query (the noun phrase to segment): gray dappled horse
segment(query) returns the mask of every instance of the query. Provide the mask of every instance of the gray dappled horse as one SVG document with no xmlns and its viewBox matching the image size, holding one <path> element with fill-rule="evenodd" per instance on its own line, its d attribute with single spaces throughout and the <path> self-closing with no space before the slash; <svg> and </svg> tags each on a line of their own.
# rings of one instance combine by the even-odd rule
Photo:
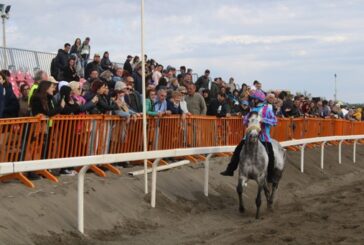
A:
<svg viewBox="0 0 364 245">
<path fill-rule="evenodd" d="M 239 170 L 239 178 L 237 187 L 237 191 L 239 198 L 239 211 L 244 213 L 245 209 L 243 203 L 242 192 L 243 194 L 243 186 L 246 186 L 246 182 L 250 179 L 255 180 L 258 185 L 258 191 L 256 199 L 256 219 L 259 219 L 259 211 L 261 204 L 261 192 L 263 188 L 267 200 L 268 208 L 272 208 L 274 196 L 276 190 L 284 168 L 285 156 L 285 151 L 277 141 L 273 140 L 271 141 L 275 157 L 274 166 L 272 187 L 271 194 L 268 187 L 267 182 L 268 155 L 265 146 L 259 141 L 259 135 L 261 128 L 260 124 L 261 118 L 259 114 L 253 111 L 249 116 L 246 134 L 245 143 L 240 153 Z"/>
</svg>

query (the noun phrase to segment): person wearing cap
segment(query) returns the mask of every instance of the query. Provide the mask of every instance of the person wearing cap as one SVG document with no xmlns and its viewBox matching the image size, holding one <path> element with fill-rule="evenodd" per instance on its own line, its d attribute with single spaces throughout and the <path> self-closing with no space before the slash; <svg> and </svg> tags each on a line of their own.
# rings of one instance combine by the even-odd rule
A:
<svg viewBox="0 0 364 245">
<path fill-rule="evenodd" d="M 131 63 L 131 62 L 133 58 L 131 55 L 128 55 L 126 61 L 124 63 L 123 69 L 129 73 L 129 75 L 132 75 L 133 71 L 133 69 Z"/>
<path fill-rule="evenodd" d="M 244 118 L 244 125 L 248 125 L 248 120 L 250 113 L 255 112 L 261 115 L 261 130 L 259 136 L 260 141 L 261 141 L 267 150 L 268 155 L 269 159 L 268 168 L 268 173 L 267 180 L 270 184 L 272 181 L 274 166 L 274 155 L 272 146 L 271 141 L 270 131 L 271 127 L 277 125 L 277 119 L 274 113 L 271 105 L 265 103 L 265 94 L 261 90 L 251 91 L 250 100 L 253 107 L 252 108 L 251 112 L 247 114 Z M 235 149 L 232 157 L 225 171 L 224 171 L 219 174 L 226 176 L 233 176 L 234 172 L 237 168 L 239 163 L 240 157 L 240 153 L 245 142 L 245 136 Z"/>
<path fill-rule="evenodd" d="M 104 71 L 103 70 L 100 64 L 100 55 L 97 53 L 95 53 L 94 56 L 94 58 L 92 62 L 88 63 L 85 69 L 85 79 L 88 79 L 90 76 L 91 71 L 95 70 L 99 72 L 97 73 L 100 74 Z"/>
<path fill-rule="evenodd" d="M 239 101 L 239 104 L 234 106 L 231 114 L 235 116 L 246 116 L 250 111 L 249 103 L 248 100 L 243 100 L 243 99 Z"/>
<path fill-rule="evenodd" d="M 211 82 L 209 77 L 210 73 L 211 72 L 207 69 L 206 68 L 204 75 L 199 77 L 195 84 L 196 86 L 197 91 L 200 91 L 202 89 L 210 89 L 211 85 L 210 84 Z"/>
</svg>

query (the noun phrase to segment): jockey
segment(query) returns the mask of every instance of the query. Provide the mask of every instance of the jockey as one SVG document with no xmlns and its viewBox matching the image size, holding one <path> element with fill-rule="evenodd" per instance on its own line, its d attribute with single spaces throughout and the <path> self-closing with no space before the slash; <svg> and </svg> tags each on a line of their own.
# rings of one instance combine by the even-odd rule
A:
<svg viewBox="0 0 364 245">
<path fill-rule="evenodd" d="M 250 93 L 250 98 L 252 109 L 250 113 L 244 117 L 244 125 L 247 125 L 249 116 L 251 112 L 257 112 L 262 118 L 261 125 L 261 130 L 259 136 L 260 141 L 262 142 L 266 149 L 269 157 L 268 172 L 268 183 L 272 183 L 272 178 L 274 167 L 274 155 L 272 146 L 271 141 L 270 131 L 271 127 L 277 125 L 277 119 L 273 111 L 272 105 L 265 103 L 265 94 L 261 90 L 257 90 Z M 240 153 L 243 146 L 245 142 L 245 136 L 235 149 L 232 158 L 225 171 L 221 172 L 221 175 L 228 176 L 233 176 L 234 172 L 237 168 L 239 163 Z"/>
</svg>

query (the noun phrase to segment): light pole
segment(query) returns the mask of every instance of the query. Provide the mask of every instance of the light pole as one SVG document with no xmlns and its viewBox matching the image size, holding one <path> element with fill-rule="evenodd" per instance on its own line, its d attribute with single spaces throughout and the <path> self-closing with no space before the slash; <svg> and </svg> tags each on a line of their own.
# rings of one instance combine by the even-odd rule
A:
<svg viewBox="0 0 364 245">
<path fill-rule="evenodd" d="M 5 24 L 5 20 L 8 19 L 9 19 L 9 14 L 11 6 L 12 5 L 7 5 L 7 6 L 3 4 L 0 4 L 0 12 L 2 20 L 3 30 L 3 49 L 4 65 L 4 69 L 7 69 L 8 67 L 6 51 L 6 37 Z"/>
<path fill-rule="evenodd" d="M 334 100 L 336 103 L 337 99 L 337 75 L 335 72 L 334 77 L 335 83 L 335 87 L 334 90 L 335 88 L 334 95 Z"/>
</svg>

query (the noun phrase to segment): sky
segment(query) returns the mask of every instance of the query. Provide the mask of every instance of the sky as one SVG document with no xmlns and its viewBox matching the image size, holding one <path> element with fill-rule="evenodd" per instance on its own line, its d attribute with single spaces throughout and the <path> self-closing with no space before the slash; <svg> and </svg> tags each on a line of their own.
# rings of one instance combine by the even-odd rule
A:
<svg viewBox="0 0 364 245">
<path fill-rule="evenodd" d="M 279 1 L 271 0 L 163 0 L 145 0 L 145 50 L 148 55 L 163 64 L 177 67 L 185 65 L 201 75 L 206 68 L 210 69 L 212 77 L 222 77 L 226 82 L 232 76 L 238 84 L 246 83 L 251 85 L 254 80 L 262 81 L 264 90 L 275 89 L 286 89 L 296 92 L 306 91 L 314 96 L 322 96 L 328 99 L 334 98 L 334 74 L 337 74 L 338 100 L 354 103 L 364 103 L 364 0 L 283 0 Z M 76 37 L 90 37 L 92 52 L 102 53 L 108 50 L 112 61 L 123 62 L 128 54 L 140 55 L 140 0 L 64 0 L 60 1 L 46 0 L 1 0 L 2 3 L 11 4 L 10 18 L 7 23 L 7 46 L 49 52 L 55 52 L 67 42 L 73 44 Z"/>
</svg>

